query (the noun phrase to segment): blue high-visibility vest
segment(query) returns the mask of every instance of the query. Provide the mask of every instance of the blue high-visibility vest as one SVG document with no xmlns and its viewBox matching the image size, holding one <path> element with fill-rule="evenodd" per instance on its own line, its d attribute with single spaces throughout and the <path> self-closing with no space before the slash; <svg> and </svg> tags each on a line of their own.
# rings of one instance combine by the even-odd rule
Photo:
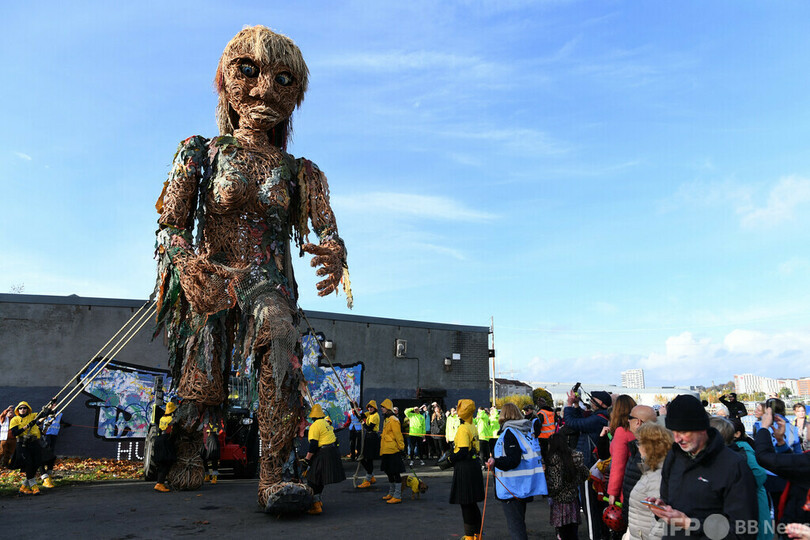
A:
<svg viewBox="0 0 810 540">
<path fill-rule="evenodd" d="M 495 468 L 496 485 L 496 493 L 499 499 L 522 498 L 538 495 L 547 495 L 548 493 L 544 470 L 541 455 L 539 440 L 535 437 L 531 437 L 513 428 L 507 428 L 499 437 L 495 445 L 494 454 L 496 458 L 504 456 L 504 437 L 507 430 L 511 431 L 517 440 L 522 452 L 520 464 L 514 469 L 506 471 Z"/>
</svg>

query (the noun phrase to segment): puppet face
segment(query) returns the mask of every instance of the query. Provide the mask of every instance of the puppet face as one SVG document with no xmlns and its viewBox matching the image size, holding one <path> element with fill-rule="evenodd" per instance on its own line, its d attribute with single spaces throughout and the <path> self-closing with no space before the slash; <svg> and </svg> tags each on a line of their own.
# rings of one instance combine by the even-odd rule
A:
<svg viewBox="0 0 810 540">
<path fill-rule="evenodd" d="M 230 109 L 239 117 L 231 119 L 235 128 L 269 130 L 291 116 L 301 92 L 301 85 L 288 66 L 281 64 L 266 64 L 250 55 L 242 55 L 231 59 L 224 68 L 225 91 Z"/>
</svg>

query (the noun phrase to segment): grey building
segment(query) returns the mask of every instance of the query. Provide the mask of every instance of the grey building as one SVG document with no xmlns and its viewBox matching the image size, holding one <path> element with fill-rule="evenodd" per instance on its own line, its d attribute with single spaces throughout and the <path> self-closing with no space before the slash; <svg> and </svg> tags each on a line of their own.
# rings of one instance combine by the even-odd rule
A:
<svg viewBox="0 0 810 540">
<path fill-rule="evenodd" d="M 64 420 L 73 425 L 63 429 L 56 448 L 59 455 L 140 459 L 156 374 L 167 376 L 167 349 L 161 334 L 153 340 L 154 318 L 146 313 L 143 300 L 0 294 L 0 406 L 5 407 L 26 399 L 36 411 L 82 370 L 84 384 L 76 386 L 75 398 L 64 411 Z M 448 407 L 461 398 L 470 398 L 479 403 L 489 403 L 488 328 L 308 311 L 301 323 L 304 371 L 312 398 L 323 405 L 339 430 L 345 422 L 349 399 L 362 403 L 389 398 L 400 408 L 436 401 Z M 127 336 L 124 331 L 105 345 L 134 316 L 144 328 Z M 115 358 L 104 370 L 93 371 L 98 364 L 97 357 Z M 120 351 L 114 344 L 130 339 Z M 317 337 L 311 336 L 307 319 Z"/>
<path fill-rule="evenodd" d="M 495 378 L 494 380 L 496 400 L 511 395 L 531 395 L 533 390 L 532 386 L 521 381 L 501 378 Z"/>
</svg>

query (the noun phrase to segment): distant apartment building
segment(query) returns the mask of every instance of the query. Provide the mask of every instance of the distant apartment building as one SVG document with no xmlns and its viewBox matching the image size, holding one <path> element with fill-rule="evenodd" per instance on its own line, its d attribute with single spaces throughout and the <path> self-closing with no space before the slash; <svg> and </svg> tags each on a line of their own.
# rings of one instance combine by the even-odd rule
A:
<svg viewBox="0 0 810 540">
<path fill-rule="evenodd" d="M 777 379 L 779 389 L 783 388 L 787 388 L 791 390 L 791 395 L 799 395 L 798 383 L 798 379 Z"/>
<path fill-rule="evenodd" d="M 645 388 L 645 382 L 643 369 L 632 369 L 621 372 L 621 385 L 625 388 L 636 388 L 641 389 Z"/>
<path fill-rule="evenodd" d="M 512 395 L 531 395 L 534 388 L 530 385 L 521 381 L 499 378 L 495 378 L 495 391 L 496 399 Z"/>
<path fill-rule="evenodd" d="M 738 393 L 751 393 L 762 392 L 767 395 L 778 394 L 782 388 L 787 388 L 791 391 L 791 395 L 810 395 L 810 378 L 800 379 L 794 379 L 784 378 L 780 379 L 760 376 L 749 373 L 745 374 L 734 374 L 735 391 Z M 803 387 L 802 381 L 807 381 Z"/>
</svg>

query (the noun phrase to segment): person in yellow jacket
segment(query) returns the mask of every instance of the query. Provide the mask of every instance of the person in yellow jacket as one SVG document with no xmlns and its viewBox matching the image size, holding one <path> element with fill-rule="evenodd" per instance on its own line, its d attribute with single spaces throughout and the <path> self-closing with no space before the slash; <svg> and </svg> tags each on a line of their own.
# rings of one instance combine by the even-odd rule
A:
<svg viewBox="0 0 810 540">
<path fill-rule="evenodd" d="M 310 465 L 307 475 L 307 483 L 314 493 L 313 503 L 307 513 L 311 514 L 321 514 L 323 510 L 321 495 L 326 484 L 341 482 L 346 479 L 332 423 L 326 420 L 324 412 L 319 404 L 314 404 L 309 416 L 313 421 L 308 432 L 309 447 L 305 459 Z"/>
<path fill-rule="evenodd" d="M 12 436 L 16 437 L 17 441 L 16 452 L 18 457 L 17 468 L 25 472 L 26 479 L 18 492 L 27 495 L 40 493 L 36 478 L 37 470 L 41 463 L 41 447 L 40 442 L 41 432 L 36 423 L 37 414 L 33 412 L 27 402 L 21 401 L 15 409 L 15 416 L 10 420 L 9 429 Z"/>
<path fill-rule="evenodd" d="M 380 417 L 377 411 L 377 404 L 375 400 L 370 400 L 367 405 L 367 411 L 359 414 L 363 424 L 364 436 L 361 462 L 366 472 L 365 480 L 356 488 L 363 489 L 370 488 L 372 484 L 377 483 L 373 473 L 373 460 L 379 457 L 380 445 Z"/>
<path fill-rule="evenodd" d="M 459 504 L 461 507 L 465 533 L 464 540 L 477 540 L 481 527 L 481 512 L 476 503 L 484 500 L 485 496 L 481 463 L 478 457 L 480 446 L 478 435 L 473 420 L 476 410 L 475 403 L 468 399 L 460 399 L 456 408 L 461 422 L 454 438 L 454 452 L 448 457 L 454 468 L 450 494 L 450 504 Z"/>
<path fill-rule="evenodd" d="M 169 402 L 166 406 L 164 415 L 160 418 L 158 426 L 159 430 L 159 434 L 156 438 L 154 444 L 154 457 L 156 464 L 156 482 L 154 489 L 160 492 L 169 492 L 170 490 L 166 483 L 166 479 L 173 463 L 176 461 L 176 452 L 175 437 L 173 434 L 173 414 L 177 408 L 177 403 L 173 402 Z"/>
<path fill-rule="evenodd" d="M 382 498 L 389 504 L 397 504 L 402 502 L 402 482 L 401 473 L 405 472 L 405 467 L 402 458 L 402 453 L 405 448 L 404 440 L 399 420 L 393 413 L 393 405 L 390 399 L 385 399 L 380 406 L 380 410 L 385 419 L 381 440 L 380 452 L 381 456 L 381 470 L 386 473 L 389 481 L 389 492 Z"/>
</svg>

